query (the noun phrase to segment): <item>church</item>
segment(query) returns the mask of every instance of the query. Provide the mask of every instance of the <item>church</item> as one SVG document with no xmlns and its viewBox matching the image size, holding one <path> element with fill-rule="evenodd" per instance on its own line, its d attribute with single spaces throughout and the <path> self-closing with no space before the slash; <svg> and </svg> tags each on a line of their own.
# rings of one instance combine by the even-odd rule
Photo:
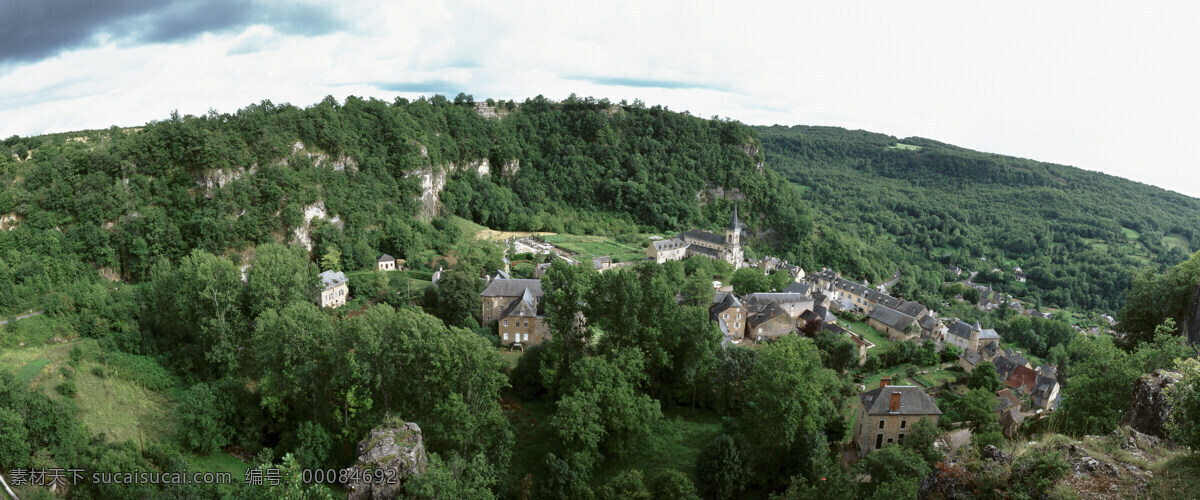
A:
<svg viewBox="0 0 1200 500">
<path fill-rule="evenodd" d="M 713 260 L 724 260 L 737 269 L 744 266 L 744 256 L 741 244 L 741 235 L 743 227 L 739 220 L 736 205 L 731 220 L 726 229 L 724 236 L 706 231 L 692 230 L 682 232 L 673 238 L 653 241 L 647 250 L 647 257 L 661 263 L 671 260 L 681 260 L 696 254 Z"/>
</svg>

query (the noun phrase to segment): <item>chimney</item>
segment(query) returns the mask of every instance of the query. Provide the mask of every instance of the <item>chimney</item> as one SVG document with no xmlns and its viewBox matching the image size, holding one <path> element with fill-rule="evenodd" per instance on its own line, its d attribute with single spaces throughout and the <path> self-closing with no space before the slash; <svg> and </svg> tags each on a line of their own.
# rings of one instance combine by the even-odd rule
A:
<svg viewBox="0 0 1200 500">
<path fill-rule="evenodd" d="M 883 376 L 881 379 L 880 384 L 880 388 L 882 388 L 888 385 L 890 385 L 891 381 L 891 377 L 889 376 Z"/>
<path fill-rule="evenodd" d="M 894 413 L 899 411 L 901 394 L 899 392 L 895 392 L 891 394 L 889 410 Z"/>
</svg>

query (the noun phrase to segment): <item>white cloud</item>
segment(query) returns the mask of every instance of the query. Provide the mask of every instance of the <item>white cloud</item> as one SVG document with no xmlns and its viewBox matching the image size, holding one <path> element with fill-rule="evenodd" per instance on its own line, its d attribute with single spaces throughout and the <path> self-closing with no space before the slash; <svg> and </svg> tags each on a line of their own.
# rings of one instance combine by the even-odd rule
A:
<svg viewBox="0 0 1200 500">
<path fill-rule="evenodd" d="M 12 67 L 0 76 L 0 132 L 2 136 L 134 124 L 165 117 L 173 109 L 198 115 L 212 108 L 227 112 L 264 99 L 307 106 L 330 94 L 342 99 L 349 94 L 384 98 L 465 91 L 481 98 L 565 97 L 571 93 L 660 104 L 699 116 L 726 116 L 754 124 L 820 124 L 861 128 L 900 136 L 919 135 L 971 148 L 1067 164 L 1111 173 L 1200 197 L 1200 178 L 1192 165 L 1200 156 L 1198 74 L 1190 61 L 1200 50 L 1200 35 L 1191 26 L 1200 6 L 1170 1 L 1096 7 L 1082 2 L 1000 4 L 855 2 L 737 5 L 727 2 L 478 2 L 442 1 L 376 5 L 370 2 L 340 4 L 336 14 L 351 25 L 320 36 L 286 35 L 261 24 L 231 33 L 205 34 L 183 42 L 129 47 L 112 44 L 69 52 L 39 62 Z"/>
</svg>

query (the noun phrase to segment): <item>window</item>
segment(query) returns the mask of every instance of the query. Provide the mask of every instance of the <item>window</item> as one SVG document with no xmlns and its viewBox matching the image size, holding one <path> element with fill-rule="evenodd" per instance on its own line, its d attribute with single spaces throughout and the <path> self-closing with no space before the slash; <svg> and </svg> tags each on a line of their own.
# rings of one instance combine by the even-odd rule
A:
<svg viewBox="0 0 1200 500">
<path fill-rule="evenodd" d="M 758 328 L 758 333 L 761 335 L 763 332 L 762 328 L 760 328 L 762 327 Z"/>
<path fill-rule="evenodd" d="M 888 438 L 887 440 L 888 444 L 892 444 L 894 443 L 894 439 L 892 438 Z"/>
<path fill-rule="evenodd" d="M 723 319 L 728 319 L 728 313 L 724 313 L 726 314 L 723 314 Z"/>
<path fill-rule="evenodd" d="M 503 320 L 503 326 L 507 327 L 508 326 L 508 322 L 507 320 Z"/>
<path fill-rule="evenodd" d="M 529 326 L 529 324 L 528 320 L 525 320 L 524 322 L 524 326 L 527 327 Z"/>
<path fill-rule="evenodd" d="M 507 341 L 508 339 L 508 333 L 504 333 L 503 336 L 503 340 Z"/>
<path fill-rule="evenodd" d="M 906 420 L 901 420 L 900 423 L 900 429 L 906 429 Z"/>
<path fill-rule="evenodd" d="M 881 419 L 879 422 L 878 427 L 878 429 L 883 429 L 885 424 L 885 421 Z"/>
<path fill-rule="evenodd" d="M 529 334 L 525 332 L 523 340 L 527 342 L 529 339 Z"/>
<path fill-rule="evenodd" d="M 882 443 L 883 435 L 878 433 L 875 444 L 875 449 L 877 450 L 881 448 L 882 448 Z"/>
<path fill-rule="evenodd" d="M 904 434 L 899 434 L 897 440 L 898 444 L 901 444 L 902 446 L 903 442 Z"/>
</svg>

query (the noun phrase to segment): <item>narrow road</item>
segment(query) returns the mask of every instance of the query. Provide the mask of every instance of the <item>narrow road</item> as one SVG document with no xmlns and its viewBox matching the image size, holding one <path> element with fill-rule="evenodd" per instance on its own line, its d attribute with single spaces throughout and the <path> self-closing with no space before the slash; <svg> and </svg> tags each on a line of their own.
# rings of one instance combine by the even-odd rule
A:
<svg viewBox="0 0 1200 500">
<path fill-rule="evenodd" d="M 900 280 L 901 274 L 899 270 L 896 270 L 893 275 L 892 279 L 886 282 L 882 285 L 885 290 L 889 289 L 893 286 Z"/>
<path fill-rule="evenodd" d="M 16 321 L 43 314 L 46 311 L 38 311 L 15 317 L 12 321 Z M 10 320 L 4 320 L 0 322 L 0 326 L 7 324 Z"/>
</svg>

